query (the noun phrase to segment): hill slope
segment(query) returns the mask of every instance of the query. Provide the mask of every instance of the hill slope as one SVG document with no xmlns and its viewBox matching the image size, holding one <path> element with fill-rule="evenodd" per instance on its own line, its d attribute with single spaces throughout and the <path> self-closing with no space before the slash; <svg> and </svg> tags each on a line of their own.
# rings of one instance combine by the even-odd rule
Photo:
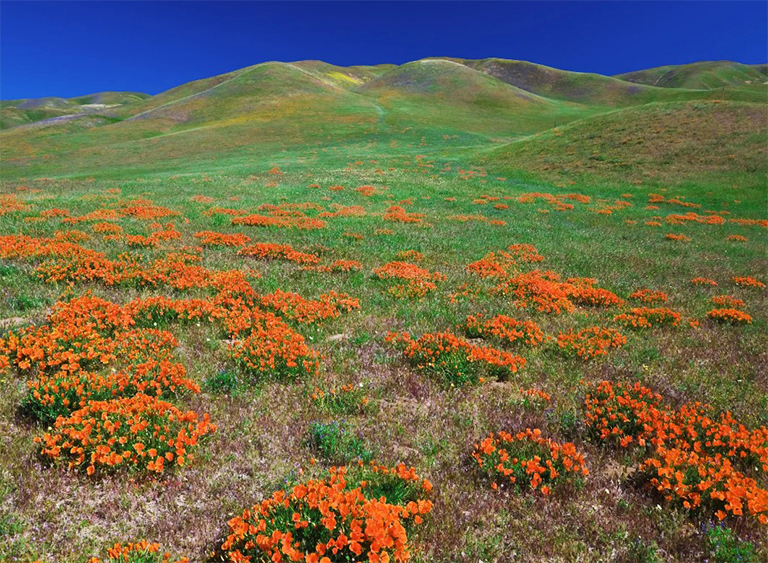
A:
<svg viewBox="0 0 768 563">
<path fill-rule="evenodd" d="M 513 135 L 528 134 L 551 126 L 555 122 L 565 122 L 589 114 L 589 109 L 582 106 L 549 99 L 525 91 L 461 64 L 445 59 L 425 59 L 402 65 L 360 86 L 358 92 L 376 100 L 387 114 L 387 122 L 395 126 L 433 127 L 438 126 L 452 133 L 463 131 L 501 135 Z"/>
<path fill-rule="evenodd" d="M 704 89 L 712 89 L 728 87 L 761 89 L 765 90 L 765 84 L 768 78 L 759 68 L 767 65 L 746 65 L 729 61 L 705 61 L 682 65 L 665 66 L 621 74 L 614 77 L 626 81 L 641 84 L 667 88 Z"/>
<path fill-rule="evenodd" d="M 186 84 L 139 102 L 118 108 L 108 115 L 111 121 L 88 119 L 48 120 L 33 128 L 12 129 L 4 133 L 2 154 L 6 162 L 4 174 L 43 172 L 56 163 L 56 174 L 95 173 L 104 168 L 114 169 L 142 165 L 179 167 L 179 159 L 219 159 L 231 151 L 254 150 L 274 150 L 274 146 L 289 147 L 311 146 L 320 143 L 344 143 L 354 139 L 417 140 L 426 135 L 433 138 L 460 135 L 471 143 L 486 142 L 491 138 L 509 140 L 595 113 L 585 106 L 544 98 L 521 90 L 455 62 L 430 60 L 411 63 L 397 67 L 357 67 L 346 69 L 317 61 L 293 63 L 264 63 L 219 76 Z"/>
<path fill-rule="evenodd" d="M 618 110 L 582 120 L 511 143 L 488 153 L 483 160 L 489 167 L 524 170 L 551 180 L 605 181 L 623 183 L 642 181 L 665 185 L 697 180 L 706 176 L 720 178 L 722 185 L 743 181 L 764 187 L 768 168 L 766 141 L 768 133 L 768 106 L 753 103 L 696 101 L 698 102 L 653 104 Z"/>
<path fill-rule="evenodd" d="M 622 146 L 645 141 L 665 147 L 669 138 L 695 146 L 699 127 L 707 126 L 702 138 L 716 146 L 717 128 L 706 124 L 702 117 L 754 106 L 752 111 L 731 119 L 763 120 L 759 108 L 765 108 L 766 93 L 751 89 L 699 90 L 649 86 L 598 75 L 568 72 L 524 62 L 499 59 L 476 60 L 431 58 L 400 65 L 338 67 L 321 61 L 268 62 L 185 84 L 150 97 L 129 93 L 104 93 L 70 99 L 52 98 L 3 102 L 2 112 L 7 123 L 27 125 L 0 132 L 3 178 L 58 175 L 129 174 L 138 168 L 153 171 L 199 167 L 205 162 L 233 160 L 233 167 L 248 167 L 243 155 L 363 143 L 438 147 L 446 138 L 469 151 L 511 141 L 575 121 L 579 123 L 556 134 L 570 133 L 574 148 L 552 144 L 551 165 L 567 169 L 573 165 L 568 156 L 584 149 L 588 139 L 604 140 L 597 152 L 620 150 L 615 135 L 627 136 Z M 581 170 L 594 168 L 602 174 L 628 166 L 648 148 L 609 159 L 611 166 L 591 156 L 591 146 L 587 164 L 581 163 Z M 691 121 L 675 108 L 687 108 L 683 101 L 709 98 L 726 103 L 701 102 L 698 118 Z M 750 145 L 735 147 L 738 162 L 742 151 L 753 151 L 766 143 L 756 136 Z M 608 113 L 616 108 L 638 107 L 638 112 Z M 666 166 L 663 162 L 637 161 L 638 166 Z M 528 155 L 524 159 L 537 171 L 542 166 Z M 499 155 L 524 149 L 509 144 Z M 740 65 L 763 77 L 763 68 Z M 548 133 L 536 138 L 534 143 L 545 142 Z M 728 100 L 749 100 L 743 106 Z"/>
<path fill-rule="evenodd" d="M 596 74 L 565 71 L 529 62 L 493 58 L 478 60 L 454 59 L 465 65 L 494 77 L 504 82 L 540 96 L 584 104 L 618 107 L 661 101 L 679 101 L 691 99 L 722 97 L 722 93 L 703 92 L 691 90 L 662 88 L 641 83 L 635 84 L 616 78 Z M 765 95 L 759 92 L 737 91 L 725 94 L 725 98 L 752 101 L 760 101 L 765 99 Z"/>
<path fill-rule="evenodd" d="M 47 119 L 71 115 L 102 112 L 119 107 L 138 103 L 151 97 L 147 94 L 134 92 L 102 92 L 83 96 L 71 98 L 51 97 L 0 101 L 0 129 L 6 129 Z"/>
</svg>

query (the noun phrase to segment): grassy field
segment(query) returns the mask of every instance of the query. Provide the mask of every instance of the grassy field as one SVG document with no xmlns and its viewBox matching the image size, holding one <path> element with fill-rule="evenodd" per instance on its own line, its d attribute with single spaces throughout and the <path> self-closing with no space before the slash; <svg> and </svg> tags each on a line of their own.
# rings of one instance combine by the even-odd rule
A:
<svg viewBox="0 0 768 563">
<path fill-rule="evenodd" d="M 379 490 L 405 527 L 411 562 L 615 562 L 764 561 L 768 556 L 768 433 L 768 371 L 766 235 L 766 105 L 751 101 L 666 100 L 627 108 L 543 97 L 451 61 L 341 70 L 315 61 L 294 67 L 261 65 L 141 103 L 145 115 L 103 126 L 11 129 L 1 134 L 3 161 L 0 191 L 0 375 L 6 391 L 0 400 L 0 560 L 81 563 L 114 545 L 145 538 L 190 561 L 227 561 L 225 537 L 236 532 L 234 518 L 281 489 L 328 476 L 331 466 L 349 465 L 349 488 L 364 478 L 375 484 L 361 490 L 370 511 Z M 67 427 L 86 433 L 73 402 L 121 398 L 134 403 L 141 389 L 215 424 L 215 431 L 199 425 L 200 443 L 171 447 L 164 469 L 127 443 L 125 461 L 100 461 L 89 453 L 98 443 L 70 436 L 88 455 L 50 446 Z M 645 386 L 662 399 L 634 406 L 617 439 L 602 435 L 591 398 L 601 383 Z M 511 433 L 510 459 L 552 456 L 560 474 L 517 468 L 515 484 L 494 468 L 502 433 Z M 386 478 L 358 469 L 358 460 L 414 469 L 419 479 Z M 663 481 L 700 482 L 699 470 L 731 464 L 734 472 L 711 475 L 699 498 Z M 653 468 L 692 448 L 702 456 L 673 463 L 667 476 Z M 561 466 L 571 443 L 589 474 Z M 731 446 L 720 448 L 701 436 L 714 423 Z M 403 512 L 407 500 L 421 501 L 423 523 Z M 349 543 L 332 561 L 360 561 Z M 283 530 L 309 538 L 287 515 Z M 515 436 L 537 428 L 548 443 Z M 306 510 L 310 530 L 321 529 L 316 511 Z M 679 427 L 695 429 L 696 435 L 672 437 Z M 708 496 L 714 489 L 728 492 L 728 502 Z M 286 84 L 292 95 L 279 97 L 274 84 Z M 429 350 L 429 334 L 443 347 Z"/>
</svg>

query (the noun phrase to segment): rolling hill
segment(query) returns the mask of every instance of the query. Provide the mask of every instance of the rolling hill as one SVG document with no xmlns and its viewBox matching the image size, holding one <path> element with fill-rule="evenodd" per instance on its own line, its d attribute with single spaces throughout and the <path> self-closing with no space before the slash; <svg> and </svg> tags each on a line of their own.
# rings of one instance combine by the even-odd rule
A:
<svg viewBox="0 0 768 563">
<path fill-rule="evenodd" d="M 716 93 L 695 91 L 693 86 L 677 86 L 673 89 L 661 87 L 643 82 L 629 81 L 597 74 L 565 71 L 529 62 L 491 58 L 478 60 L 454 59 L 463 64 L 523 90 L 549 98 L 590 105 L 618 107 L 663 101 L 680 101 L 688 99 L 714 98 Z M 755 101 L 765 99 L 765 92 L 753 92 L 739 89 L 728 93 L 728 98 Z"/>
<path fill-rule="evenodd" d="M 768 150 L 765 142 L 768 137 L 768 112 L 765 105 L 743 102 L 694 101 L 689 102 L 659 103 L 617 110 L 571 123 L 561 128 L 552 129 L 489 151 L 482 160 L 485 165 L 503 170 L 520 169 L 552 181 L 608 182 L 624 184 L 649 182 L 661 185 L 671 185 L 708 179 L 725 186 L 740 181 L 764 188 L 768 170 Z"/>
<path fill-rule="evenodd" d="M 532 63 L 494 58 L 479 60 L 433 57 L 400 65 L 338 66 L 319 61 L 267 62 L 211 77 L 193 81 L 152 96 L 127 92 L 108 92 L 70 99 L 56 98 L 4 101 L 0 110 L 4 131 L 0 132 L 3 180 L 18 177 L 116 174 L 130 175 L 137 169 L 151 172 L 200 166 L 205 162 L 229 162 L 236 170 L 246 165 L 244 155 L 360 143 L 378 143 L 391 146 L 439 146 L 443 139 L 454 139 L 467 150 L 483 153 L 491 146 L 508 143 L 497 155 L 516 154 L 524 146 L 547 145 L 551 136 L 569 133 L 577 154 L 587 144 L 581 133 L 605 139 L 602 151 L 609 162 L 626 160 L 613 136 L 622 119 L 637 120 L 633 133 L 636 139 L 659 140 L 652 131 L 659 129 L 673 135 L 676 121 L 659 108 L 687 107 L 686 102 L 701 101 L 699 115 L 709 115 L 715 124 L 726 108 L 753 107 L 756 116 L 767 107 L 768 91 L 738 80 L 726 88 L 694 89 L 707 76 L 764 76 L 762 66 L 698 64 L 695 72 L 681 68 L 662 87 L 629 81 L 657 81 L 670 70 L 652 69 L 621 78 L 559 70 Z M 546 176 L 550 173 L 531 157 L 535 150 L 520 160 Z M 588 164 L 603 171 L 617 169 L 590 158 Z M 703 120 L 694 120 L 693 129 L 681 132 L 694 134 Z M 490 159 L 505 164 L 503 155 Z"/>
<path fill-rule="evenodd" d="M 0 129 L 6 129 L 47 119 L 80 114 L 102 112 L 106 110 L 126 105 L 135 104 L 150 97 L 148 94 L 133 92 L 101 92 L 93 94 L 72 98 L 49 97 L 0 101 Z"/>
<path fill-rule="evenodd" d="M 702 89 L 743 88 L 752 88 L 765 91 L 768 80 L 766 73 L 766 65 L 746 65 L 729 61 L 706 61 L 682 65 L 663 66 L 650 69 L 631 72 L 618 75 L 615 78 L 634 83 L 667 88 Z"/>
</svg>

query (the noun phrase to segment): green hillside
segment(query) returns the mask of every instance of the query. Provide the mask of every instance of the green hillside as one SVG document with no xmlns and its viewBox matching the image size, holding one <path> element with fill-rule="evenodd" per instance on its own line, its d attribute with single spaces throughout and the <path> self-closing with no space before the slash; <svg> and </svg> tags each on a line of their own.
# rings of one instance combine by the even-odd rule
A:
<svg viewBox="0 0 768 563">
<path fill-rule="evenodd" d="M 704 89 L 743 88 L 766 90 L 766 82 L 768 78 L 764 71 L 766 65 L 746 65 L 729 61 L 707 61 L 681 65 L 675 65 L 659 67 L 616 75 L 619 79 L 634 83 L 667 88 Z"/>
<path fill-rule="evenodd" d="M 703 92 L 681 87 L 675 89 L 663 88 L 643 83 L 635 84 L 616 78 L 590 73 L 571 72 L 552 68 L 529 62 L 492 58 L 479 60 L 457 60 L 466 65 L 526 91 L 550 98 L 592 105 L 615 107 L 643 104 L 660 101 L 676 101 L 722 97 L 729 99 L 751 101 L 763 101 L 767 99 L 764 92 L 745 91 L 713 92 Z"/>
<path fill-rule="evenodd" d="M 40 176 L 130 176 L 137 171 L 194 170 L 213 160 L 233 170 L 247 170 L 249 155 L 360 143 L 379 143 L 396 154 L 403 146 L 433 147 L 437 152 L 447 138 L 465 151 L 483 154 L 490 148 L 575 122 L 598 125 L 588 134 L 608 139 L 614 130 L 612 119 L 640 119 L 633 132 L 637 139 L 655 138 L 643 126 L 648 119 L 665 134 L 673 135 L 675 122 L 656 119 L 658 109 L 610 116 L 615 109 L 702 100 L 700 115 L 718 115 L 736 101 L 753 103 L 766 102 L 766 93 L 755 88 L 697 89 L 649 86 L 600 75 L 570 72 L 521 61 L 497 59 L 478 60 L 430 58 L 399 65 L 342 67 L 312 60 L 291 63 L 269 62 L 184 84 L 153 96 L 124 92 L 108 92 L 70 99 L 54 98 L 3 101 L 0 114 L 5 131 L 0 133 L 3 179 Z M 601 131 L 600 114 L 606 114 L 607 132 Z M 525 141 L 533 146 L 552 132 Z M 760 67 L 740 66 L 762 77 Z M 537 163 L 530 170 L 545 172 Z M 584 138 L 573 139 L 581 147 Z"/>
<path fill-rule="evenodd" d="M 405 64 L 361 86 L 359 92 L 375 99 L 386 113 L 386 122 L 395 127 L 408 126 L 421 129 L 440 128 L 451 134 L 466 132 L 506 136 L 518 136 L 550 127 L 557 122 L 567 122 L 590 113 L 590 109 L 581 105 L 553 100 L 530 93 L 458 63 L 441 59 L 427 59 Z"/>
<path fill-rule="evenodd" d="M 727 185 L 740 182 L 764 188 L 768 169 L 766 140 L 768 136 L 768 107 L 760 103 L 695 101 L 682 103 L 661 103 L 618 110 L 575 122 L 560 128 L 549 130 L 490 151 L 483 160 L 485 164 L 505 170 L 520 170 L 555 181 L 571 180 L 592 182 L 672 184 L 699 182 L 712 182 Z"/>
<path fill-rule="evenodd" d="M 136 92 L 101 92 L 84 96 L 71 98 L 49 97 L 0 101 L 0 129 L 6 129 L 47 119 L 86 113 L 92 113 L 108 111 L 118 107 L 138 103 L 150 97 L 150 95 Z"/>
</svg>

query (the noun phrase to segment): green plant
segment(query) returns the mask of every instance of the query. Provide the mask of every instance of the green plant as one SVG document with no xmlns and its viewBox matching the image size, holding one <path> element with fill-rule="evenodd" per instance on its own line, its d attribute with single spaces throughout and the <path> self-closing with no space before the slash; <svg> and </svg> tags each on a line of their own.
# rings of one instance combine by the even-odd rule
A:
<svg viewBox="0 0 768 563">
<path fill-rule="evenodd" d="M 203 384 L 204 389 L 215 394 L 225 394 L 233 397 L 237 395 L 242 386 L 242 382 L 238 377 L 236 372 L 222 369 L 206 378 Z"/>
<path fill-rule="evenodd" d="M 358 414 L 364 412 L 369 403 L 367 397 L 365 397 L 364 390 L 361 386 L 345 385 L 338 389 L 332 388 L 328 392 L 316 387 L 312 395 L 312 400 L 319 409 L 339 415 L 347 415 Z"/>
<path fill-rule="evenodd" d="M 663 561 L 658 552 L 659 548 L 655 541 L 647 541 L 641 538 L 637 538 L 629 545 L 621 563 L 661 563 Z"/>
<path fill-rule="evenodd" d="M 735 535 L 731 529 L 720 526 L 716 526 L 706 531 L 706 544 L 713 562 L 716 563 L 757 563 L 758 561 L 754 546 L 750 543 L 741 540 Z"/>
<path fill-rule="evenodd" d="M 15 266 L 10 264 L 0 263 L 0 276 L 9 276 L 16 273 L 19 269 Z"/>
<path fill-rule="evenodd" d="M 308 443 L 312 451 L 320 458 L 330 463 L 343 465 L 355 460 L 370 461 L 373 457 L 373 452 L 367 447 L 363 438 L 355 435 L 348 424 L 343 421 L 321 422 L 313 423 L 309 429 Z"/>
<path fill-rule="evenodd" d="M 51 303 L 48 299 L 41 297 L 36 297 L 24 295 L 20 295 L 8 299 L 8 304 L 11 309 L 19 312 L 23 312 L 44 307 Z"/>
</svg>

